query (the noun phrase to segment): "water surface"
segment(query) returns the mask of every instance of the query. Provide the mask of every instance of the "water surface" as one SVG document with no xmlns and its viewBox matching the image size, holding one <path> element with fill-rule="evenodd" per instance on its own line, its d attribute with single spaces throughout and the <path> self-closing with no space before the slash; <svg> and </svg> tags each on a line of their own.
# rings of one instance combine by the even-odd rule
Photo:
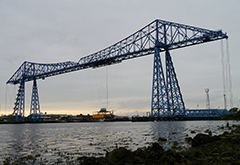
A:
<svg viewBox="0 0 240 165">
<path fill-rule="evenodd" d="M 213 135 L 217 135 L 230 130 L 226 127 L 223 129 L 219 127 L 226 126 L 226 123 L 235 124 L 239 122 L 233 121 L 167 121 L 165 122 L 102 122 L 80 123 L 54 123 L 42 124 L 4 124 L 0 125 L 0 159 L 3 160 L 9 157 L 16 159 L 29 156 L 30 155 L 37 158 L 34 162 L 55 162 L 59 159 L 69 159 L 73 160 L 80 156 L 105 156 L 106 152 L 122 146 L 132 150 L 135 150 L 140 147 L 146 147 L 157 141 L 158 137 L 165 137 L 168 141 L 162 144 L 165 150 L 170 149 L 175 140 L 180 146 L 187 148 L 189 146 L 185 142 L 185 137 L 193 137 L 198 133 L 204 133 L 207 129 L 212 131 Z M 191 133 L 191 131 L 195 131 L 197 133 Z"/>
</svg>

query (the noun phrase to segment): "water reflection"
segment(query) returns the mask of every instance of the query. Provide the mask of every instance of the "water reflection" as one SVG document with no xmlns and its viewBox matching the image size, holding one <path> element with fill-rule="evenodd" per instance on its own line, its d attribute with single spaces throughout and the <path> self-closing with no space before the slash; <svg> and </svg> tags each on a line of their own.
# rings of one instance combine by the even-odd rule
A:
<svg viewBox="0 0 240 165">
<path fill-rule="evenodd" d="M 184 144 L 185 136 L 186 138 L 186 133 L 187 129 L 188 129 L 185 121 L 168 121 L 164 122 L 152 122 L 151 124 L 151 128 L 153 131 L 154 136 L 153 138 L 156 142 L 159 137 L 163 137 L 167 139 L 167 142 L 163 143 L 162 146 L 166 149 L 167 149 L 171 148 L 174 142 L 175 141 L 176 141 L 180 144 Z"/>
<path fill-rule="evenodd" d="M 5 144 L 8 144 L 5 146 L 0 146 L 4 149 L 3 150 L 1 153 L 1 155 L 5 153 L 5 155 L 12 155 L 13 157 L 17 157 L 26 155 L 30 154 L 31 155 L 34 153 L 38 152 L 37 149 L 39 148 L 35 147 L 38 145 L 36 132 L 38 125 L 22 124 L 11 124 L 9 125 L 4 125 L 6 126 L 5 129 L 4 134 L 1 134 L 1 140 L 5 139 Z"/>
<path fill-rule="evenodd" d="M 151 129 L 152 129 L 154 133 L 154 138 L 153 136 L 154 141 L 157 141 L 158 137 L 162 137 L 167 138 L 167 142 L 162 144 L 162 146 L 166 149 L 168 149 L 172 147 L 175 141 L 176 141 L 181 148 L 188 148 L 190 145 L 185 142 L 185 138 L 188 137 L 192 137 L 192 138 L 197 135 L 196 134 L 200 133 L 207 134 L 208 131 L 211 131 L 213 136 L 218 135 L 224 132 L 225 131 L 229 132 L 232 131 L 228 128 L 226 127 L 223 129 L 219 127 L 226 126 L 227 122 L 231 125 L 235 124 L 239 124 L 239 122 L 237 121 L 216 120 L 212 120 L 206 121 L 206 120 L 204 121 L 173 121 L 159 122 L 155 122 L 151 123 Z"/>
</svg>

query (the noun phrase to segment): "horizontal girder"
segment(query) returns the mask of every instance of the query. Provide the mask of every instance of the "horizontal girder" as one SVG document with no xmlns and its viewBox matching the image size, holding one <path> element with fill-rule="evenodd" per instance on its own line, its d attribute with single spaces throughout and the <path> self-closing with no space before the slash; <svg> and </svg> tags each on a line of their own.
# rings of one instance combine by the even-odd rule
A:
<svg viewBox="0 0 240 165">
<path fill-rule="evenodd" d="M 45 78 L 46 73 L 50 75 L 51 73 L 58 72 L 65 70 L 67 68 L 69 68 L 77 65 L 77 63 L 68 61 L 66 62 L 51 64 L 42 64 L 30 62 L 25 61 L 18 69 L 14 74 L 7 82 L 7 84 L 9 83 L 16 84 L 20 83 L 23 78 L 26 81 L 30 81 L 35 79 L 35 78 L 39 79 L 40 78 Z"/>
<path fill-rule="evenodd" d="M 78 62 L 73 62 L 69 61 L 60 63 L 50 64 L 42 64 L 30 62 L 24 62 L 19 68 L 7 82 L 13 84 L 19 84 L 24 78 L 24 81 L 31 81 L 35 79 L 39 79 L 74 71 L 88 68 L 93 67 L 93 68 L 118 63 L 124 60 L 130 59 L 147 55 L 154 54 L 154 47 L 158 47 L 160 52 L 168 50 L 180 48 L 184 47 L 203 43 L 217 40 L 227 38 L 227 35 L 220 30 L 216 31 L 175 23 L 167 21 L 159 20 L 155 20 L 133 34 L 122 40 L 104 49 L 97 52 L 81 58 Z"/>
<path fill-rule="evenodd" d="M 222 116 L 229 113 L 227 112 L 229 111 L 222 109 L 203 109 L 199 110 L 186 110 L 185 113 L 184 117 L 218 117 Z"/>
</svg>

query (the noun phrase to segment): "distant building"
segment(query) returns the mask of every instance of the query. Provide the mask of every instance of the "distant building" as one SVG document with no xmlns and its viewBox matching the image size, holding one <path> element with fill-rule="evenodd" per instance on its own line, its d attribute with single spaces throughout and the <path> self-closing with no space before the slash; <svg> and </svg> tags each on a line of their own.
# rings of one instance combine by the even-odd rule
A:
<svg viewBox="0 0 240 165">
<path fill-rule="evenodd" d="M 44 113 L 46 114 L 41 114 L 41 120 L 44 121 L 59 121 L 64 117 L 68 117 L 68 115 L 66 114 L 48 114 Z"/>
</svg>

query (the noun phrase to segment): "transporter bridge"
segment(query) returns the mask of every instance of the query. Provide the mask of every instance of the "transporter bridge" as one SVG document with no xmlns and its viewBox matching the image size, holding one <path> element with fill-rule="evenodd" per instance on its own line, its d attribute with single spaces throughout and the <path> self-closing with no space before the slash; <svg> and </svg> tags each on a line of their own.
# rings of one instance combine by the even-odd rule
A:
<svg viewBox="0 0 240 165">
<path fill-rule="evenodd" d="M 221 30 L 212 30 L 171 22 L 157 19 L 131 35 L 116 43 L 102 50 L 81 58 L 76 62 L 69 61 L 51 64 L 44 64 L 25 61 L 6 83 L 15 85 L 19 84 L 19 88 L 14 107 L 13 116 L 17 121 L 22 122 L 24 121 L 25 102 L 25 83 L 29 81 L 33 81 L 33 85 L 30 110 L 30 121 L 40 121 L 41 119 L 40 106 L 37 85 L 37 80 L 70 72 L 91 68 L 101 67 L 123 62 L 125 60 L 131 59 L 148 55 L 154 55 L 152 90 L 151 109 L 151 117 L 183 117 L 192 116 L 190 117 L 212 116 L 217 117 L 226 113 L 226 110 L 210 110 L 212 109 L 195 111 L 186 110 L 182 95 L 170 52 L 172 50 L 219 40 L 228 38 L 227 34 L 222 32 Z M 164 75 L 163 67 L 160 55 L 161 51 L 165 56 L 166 70 Z"/>
</svg>

